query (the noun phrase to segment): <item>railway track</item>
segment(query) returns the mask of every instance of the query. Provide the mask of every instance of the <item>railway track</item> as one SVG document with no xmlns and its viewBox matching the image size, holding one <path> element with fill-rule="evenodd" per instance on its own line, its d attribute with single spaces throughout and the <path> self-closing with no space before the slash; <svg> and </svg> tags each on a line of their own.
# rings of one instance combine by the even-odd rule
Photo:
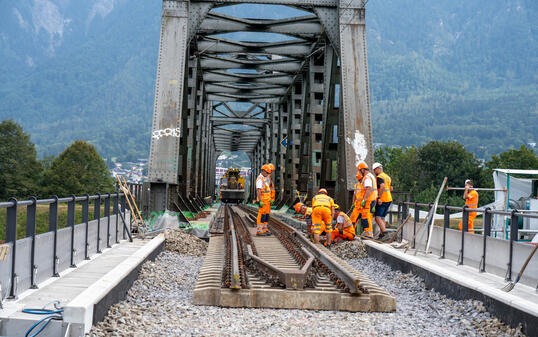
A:
<svg viewBox="0 0 538 337">
<path fill-rule="evenodd" d="M 207 254 L 194 291 L 194 303 L 202 305 L 216 305 L 230 307 L 257 307 L 360 311 L 380 311 L 389 312 L 395 310 L 395 299 L 363 275 L 355 270 L 324 247 L 312 243 L 300 232 L 277 219 L 271 218 L 268 225 L 271 236 L 256 237 L 256 224 L 255 211 L 245 206 L 223 206 L 219 213 L 223 220 L 214 222 L 219 226 L 210 229 L 211 236 Z"/>
</svg>

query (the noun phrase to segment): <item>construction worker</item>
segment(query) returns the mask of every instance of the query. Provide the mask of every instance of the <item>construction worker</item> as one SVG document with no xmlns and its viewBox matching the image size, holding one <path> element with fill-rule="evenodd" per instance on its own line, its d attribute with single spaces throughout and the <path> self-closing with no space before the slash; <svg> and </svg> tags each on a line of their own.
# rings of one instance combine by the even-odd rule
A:
<svg viewBox="0 0 538 337">
<path fill-rule="evenodd" d="M 258 214 L 257 219 L 257 229 L 256 236 L 267 236 L 271 234 L 268 231 L 268 226 L 269 216 L 271 208 L 271 200 L 270 181 L 268 177 L 272 171 L 268 165 L 263 165 L 261 169 L 261 173 L 256 180 L 257 202 L 259 206 Z"/>
<path fill-rule="evenodd" d="M 271 193 L 271 205 L 275 204 L 274 203 L 276 194 L 274 184 L 272 180 L 270 174 L 269 176 Z M 268 165 L 272 173 L 275 169 L 275 166 L 271 163 L 268 164 Z"/>
<path fill-rule="evenodd" d="M 327 189 L 321 188 L 316 196 L 312 200 L 312 232 L 314 236 L 314 243 L 319 243 L 320 239 L 320 235 L 322 231 L 326 232 L 327 237 L 326 246 L 330 245 L 332 241 L 332 226 L 331 224 L 334 217 L 334 202 L 332 198 L 328 196 Z"/>
<path fill-rule="evenodd" d="M 310 235 L 312 232 L 312 228 L 311 230 L 312 224 L 312 208 L 307 206 L 300 202 L 294 206 L 296 213 L 299 213 L 303 215 L 307 225 L 307 233 Z"/>
<path fill-rule="evenodd" d="M 356 176 L 357 182 L 354 186 L 353 203 L 352 201 L 353 209 L 353 210 L 350 217 L 351 221 L 356 225 L 361 216 L 361 212 L 362 208 L 361 203 L 363 191 L 362 186 L 362 174 L 358 171 Z"/>
<path fill-rule="evenodd" d="M 469 178 L 465 182 L 465 188 L 463 198 L 465 201 L 465 205 L 469 208 L 478 208 L 478 203 L 479 195 L 477 191 L 473 189 L 474 184 Z M 477 212 L 468 212 L 468 230 L 470 233 L 474 233 L 474 220 L 477 216 Z M 462 230 L 462 224 L 463 218 L 459 223 L 459 229 Z"/>
<path fill-rule="evenodd" d="M 336 221 L 336 227 L 332 233 L 332 241 L 336 243 L 337 242 L 343 240 L 347 240 L 352 241 L 355 237 L 355 227 L 350 219 L 345 212 L 341 211 L 338 205 L 335 205 L 334 217 Z"/>
<path fill-rule="evenodd" d="M 378 193 L 377 204 L 375 208 L 375 221 L 380 229 L 379 239 L 383 238 L 386 233 L 386 223 L 385 218 L 388 212 L 390 206 L 392 202 L 392 197 L 391 193 L 392 189 L 391 178 L 383 170 L 382 164 L 378 163 L 374 163 L 372 168 L 376 176 L 376 181 L 378 189 Z"/>
<path fill-rule="evenodd" d="M 363 235 L 367 237 L 373 238 L 373 215 L 372 210 L 375 206 L 375 202 L 377 199 L 377 184 L 376 179 L 373 174 L 369 172 L 368 166 L 364 161 L 358 164 L 358 169 L 363 176 L 362 183 L 362 195 L 360 196 L 361 214 L 361 223 L 363 230 L 362 236 Z"/>
</svg>

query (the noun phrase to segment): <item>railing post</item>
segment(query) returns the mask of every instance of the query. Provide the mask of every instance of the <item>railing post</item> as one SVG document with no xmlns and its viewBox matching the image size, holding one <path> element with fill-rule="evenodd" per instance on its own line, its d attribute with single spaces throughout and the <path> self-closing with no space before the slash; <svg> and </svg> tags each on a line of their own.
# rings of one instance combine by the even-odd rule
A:
<svg viewBox="0 0 538 337">
<path fill-rule="evenodd" d="M 126 219 L 126 197 L 124 193 L 120 194 L 121 206 L 121 211 L 123 214 L 123 218 Z M 124 241 L 126 238 L 126 230 L 124 226 L 122 231 Z M 129 223 L 129 230 L 130 228 L 131 218 L 130 216 Z"/>
<path fill-rule="evenodd" d="M 401 201 L 399 203 L 398 201 L 397 215 L 398 223 L 400 223 L 401 224 L 403 220 L 402 221 L 403 205 Z"/>
<path fill-rule="evenodd" d="M 508 267 L 507 272 L 506 281 L 511 281 L 512 277 L 513 251 L 513 245 L 514 241 L 517 241 L 518 237 L 518 217 L 516 214 L 517 210 L 512 210 L 511 214 L 510 225 L 509 257 Z"/>
<path fill-rule="evenodd" d="M 71 200 L 68 203 L 67 224 L 71 229 L 71 244 L 70 263 L 70 267 L 72 268 L 76 268 L 75 259 L 74 261 L 76 251 L 75 246 L 74 238 L 75 238 L 75 202 L 76 197 L 73 195 L 70 196 Z"/>
<path fill-rule="evenodd" d="M 442 245 L 441 254 L 440 258 L 443 259 L 445 258 L 446 248 L 446 231 L 448 227 L 449 229 L 450 223 L 450 213 L 448 209 L 448 205 L 446 203 L 443 208 L 444 212 L 444 216 L 443 233 L 443 239 Z"/>
<path fill-rule="evenodd" d="M 38 289 L 36 282 L 37 267 L 35 264 L 35 244 L 36 238 L 35 240 L 36 224 L 36 217 L 37 199 L 34 197 L 30 197 L 31 204 L 27 206 L 26 234 L 26 237 L 32 237 L 31 246 L 31 250 L 30 273 L 31 289 Z"/>
<path fill-rule="evenodd" d="M 101 249 L 100 248 L 100 240 L 101 242 L 100 231 L 101 227 L 100 226 L 100 220 L 101 216 L 100 215 L 101 195 L 97 193 L 97 199 L 95 199 L 94 206 L 94 218 L 97 222 L 97 240 L 96 244 L 97 244 L 96 248 L 96 252 L 98 253 L 102 253 Z"/>
<path fill-rule="evenodd" d="M 89 238 L 88 240 L 89 232 L 89 196 L 90 195 L 86 194 L 84 196 L 85 198 L 82 203 L 82 221 L 85 225 L 85 260 L 89 260 L 89 252 L 88 254 L 89 246 Z"/>
<path fill-rule="evenodd" d="M 54 196 L 50 197 L 55 200 L 49 205 L 49 231 L 52 231 L 54 236 L 53 247 L 53 277 L 59 277 L 58 268 L 59 262 L 59 258 L 57 255 L 57 243 L 58 237 L 57 233 L 58 217 L 58 197 L 54 195 Z"/>
<path fill-rule="evenodd" d="M 461 241 L 461 248 L 459 254 L 458 261 L 457 265 L 463 265 L 464 249 L 465 234 L 468 230 L 468 220 L 469 214 L 467 210 L 469 206 L 465 206 L 463 207 L 462 216 L 462 220 Z"/>
<path fill-rule="evenodd" d="M 11 280 L 9 297 L 8 298 L 12 299 L 16 299 L 17 286 L 16 282 L 17 276 L 15 272 L 16 256 L 17 225 L 17 199 L 11 197 L 8 201 L 14 205 L 7 208 L 6 221 L 6 243 L 12 243 L 11 254 Z"/>
<path fill-rule="evenodd" d="M 415 248 L 416 236 L 416 227 L 418 220 L 419 222 L 420 215 L 420 211 L 418 207 L 418 203 L 416 201 L 414 204 L 415 208 L 414 213 L 413 236 L 412 248 Z"/>
<path fill-rule="evenodd" d="M 491 235 L 491 226 L 492 214 L 490 213 L 491 209 L 489 207 L 485 208 L 483 219 L 484 219 L 483 228 L 483 253 L 481 259 L 479 268 L 479 272 L 485 272 L 486 260 L 486 251 L 487 237 Z"/>
<path fill-rule="evenodd" d="M 107 193 L 105 199 L 105 204 L 104 215 L 107 219 L 107 248 L 109 248 L 111 247 L 110 242 L 110 236 L 111 238 L 110 229 L 110 203 L 111 193 Z"/>
<path fill-rule="evenodd" d="M 113 201 L 113 213 L 114 213 L 116 218 L 115 223 L 115 242 L 118 243 L 119 243 L 119 226 L 118 228 L 119 222 L 119 216 L 118 197 L 119 193 L 115 193 Z"/>
</svg>

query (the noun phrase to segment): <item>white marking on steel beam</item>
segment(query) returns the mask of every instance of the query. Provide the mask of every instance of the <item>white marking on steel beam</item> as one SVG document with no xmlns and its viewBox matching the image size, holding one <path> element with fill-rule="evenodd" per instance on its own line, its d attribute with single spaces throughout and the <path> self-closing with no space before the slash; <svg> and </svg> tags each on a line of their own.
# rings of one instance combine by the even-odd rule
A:
<svg viewBox="0 0 538 337">
<path fill-rule="evenodd" d="M 368 147 L 365 136 L 358 131 L 360 130 L 356 130 L 355 132 L 354 139 L 350 139 L 349 137 L 346 138 L 346 142 L 351 145 L 354 149 L 355 153 L 355 166 L 358 166 L 359 163 L 366 160 L 368 153 Z"/>
</svg>

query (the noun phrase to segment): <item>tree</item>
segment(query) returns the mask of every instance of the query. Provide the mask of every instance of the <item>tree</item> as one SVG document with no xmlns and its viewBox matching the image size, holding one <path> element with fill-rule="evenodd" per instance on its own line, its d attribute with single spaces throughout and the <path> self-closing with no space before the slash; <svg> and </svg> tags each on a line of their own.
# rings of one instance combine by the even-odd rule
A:
<svg viewBox="0 0 538 337">
<path fill-rule="evenodd" d="M 43 196 L 57 195 L 63 197 L 73 194 L 75 195 L 103 193 L 113 191 L 113 181 L 109 174 L 105 161 L 100 156 L 97 152 L 94 146 L 82 140 L 78 140 L 73 143 L 67 148 L 56 158 L 52 162 L 50 169 L 46 170 L 44 174 L 43 185 Z"/>
<path fill-rule="evenodd" d="M 538 157 L 534 151 L 526 146 L 522 144 L 519 149 L 511 149 L 503 152 L 498 155 L 492 156 L 491 160 L 486 163 L 486 166 L 491 170 L 498 168 L 511 169 L 538 169 Z"/>
<path fill-rule="evenodd" d="M 12 120 L 4 120 L 0 125 L 0 200 L 6 200 L 11 197 L 15 197 L 25 199 L 36 194 L 38 187 L 38 182 L 42 169 L 41 165 L 37 159 L 34 145 L 30 140 L 30 136 L 24 132 L 21 126 Z"/>
</svg>

